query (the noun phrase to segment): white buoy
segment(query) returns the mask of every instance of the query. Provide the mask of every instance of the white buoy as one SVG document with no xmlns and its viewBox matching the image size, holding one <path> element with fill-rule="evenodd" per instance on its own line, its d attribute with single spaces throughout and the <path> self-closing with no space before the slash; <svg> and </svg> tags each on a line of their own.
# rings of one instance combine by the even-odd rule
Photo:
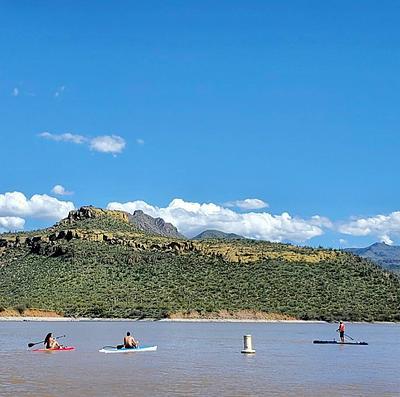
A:
<svg viewBox="0 0 400 397">
<path fill-rule="evenodd" d="M 252 345 L 252 336 L 250 335 L 244 335 L 243 337 L 244 347 L 241 353 L 248 354 L 254 354 L 255 352 Z"/>
</svg>

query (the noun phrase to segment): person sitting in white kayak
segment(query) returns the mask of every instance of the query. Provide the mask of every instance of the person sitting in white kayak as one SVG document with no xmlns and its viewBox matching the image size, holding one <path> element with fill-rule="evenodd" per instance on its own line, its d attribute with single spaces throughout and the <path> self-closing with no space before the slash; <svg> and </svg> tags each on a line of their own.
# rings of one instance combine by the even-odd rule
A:
<svg viewBox="0 0 400 397">
<path fill-rule="evenodd" d="M 139 341 L 135 340 L 133 336 L 131 336 L 130 332 L 127 332 L 127 334 L 124 338 L 124 348 L 128 348 L 126 349 L 133 348 L 137 348 L 139 345 Z"/>
<path fill-rule="evenodd" d="M 52 333 L 48 333 L 45 338 L 44 343 L 45 348 L 48 349 L 57 349 L 61 348 L 61 346 L 53 336 L 53 334 Z"/>
</svg>

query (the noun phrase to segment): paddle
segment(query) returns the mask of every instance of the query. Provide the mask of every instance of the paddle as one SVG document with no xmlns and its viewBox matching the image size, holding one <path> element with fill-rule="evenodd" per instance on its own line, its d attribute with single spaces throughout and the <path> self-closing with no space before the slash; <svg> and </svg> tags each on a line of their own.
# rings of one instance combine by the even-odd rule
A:
<svg viewBox="0 0 400 397">
<path fill-rule="evenodd" d="M 122 345 L 110 346 L 112 345 L 103 346 L 103 349 L 107 348 L 122 349 L 124 347 L 123 343 Z"/>
<path fill-rule="evenodd" d="M 355 340 L 350 336 L 348 334 L 344 334 L 344 335 L 353 341 Z"/>
<path fill-rule="evenodd" d="M 28 347 L 30 348 L 38 344 L 44 343 L 45 342 L 44 340 L 39 342 L 33 343 L 28 343 Z M 59 339 L 64 337 L 67 335 L 63 335 L 61 336 L 55 337 L 55 339 Z"/>
<path fill-rule="evenodd" d="M 122 344 L 120 345 L 113 346 L 107 345 L 108 346 L 103 346 L 103 349 L 108 348 L 118 349 L 119 350 L 124 348 L 124 345 Z M 138 348 L 138 346 L 134 347 L 131 348 L 133 349 Z"/>
<path fill-rule="evenodd" d="M 345 333 L 345 335 L 344 333 L 345 337 L 349 338 L 350 340 L 354 341 L 356 340 L 352 338 L 352 337 Z M 336 330 L 336 332 L 339 332 L 339 330 Z"/>
</svg>

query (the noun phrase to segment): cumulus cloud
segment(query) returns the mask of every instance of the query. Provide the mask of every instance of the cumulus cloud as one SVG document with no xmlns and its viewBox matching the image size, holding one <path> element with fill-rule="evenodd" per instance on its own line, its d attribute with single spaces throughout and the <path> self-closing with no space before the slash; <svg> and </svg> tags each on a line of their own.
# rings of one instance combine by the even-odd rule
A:
<svg viewBox="0 0 400 397">
<path fill-rule="evenodd" d="M 21 230 L 23 229 L 25 224 L 25 220 L 23 219 L 24 218 L 7 216 L 3 217 L 0 216 L 0 231 L 12 231 Z"/>
<path fill-rule="evenodd" d="M 388 244 L 393 244 L 392 236 L 396 235 L 400 235 L 400 211 L 390 213 L 389 215 L 378 215 L 370 217 L 353 219 L 347 222 L 341 223 L 338 227 L 338 231 L 344 234 L 355 236 L 373 236 Z"/>
<path fill-rule="evenodd" d="M 51 189 L 52 193 L 59 195 L 72 195 L 73 193 L 74 192 L 68 191 L 61 185 L 56 185 Z"/>
<path fill-rule="evenodd" d="M 166 221 L 174 224 L 180 232 L 188 236 L 193 236 L 206 229 L 217 229 L 225 232 L 234 233 L 250 238 L 274 241 L 289 241 L 302 242 L 323 234 L 322 228 L 315 224 L 315 220 L 311 219 L 307 220 L 291 216 L 286 212 L 276 216 L 266 212 L 257 213 L 253 212 L 239 213 L 230 209 L 211 203 L 203 203 L 187 202 L 181 199 L 174 199 L 167 207 L 163 208 L 153 206 L 143 201 L 135 201 L 123 203 L 115 202 L 108 203 L 107 209 L 122 210 L 132 213 L 139 209 L 154 217 L 161 217 Z"/>
<path fill-rule="evenodd" d="M 245 210 L 260 209 L 269 207 L 269 204 L 262 200 L 254 198 L 246 198 L 248 199 L 232 201 L 225 204 L 225 206 L 230 207 L 234 207 L 239 208 Z"/>
<path fill-rule="evenodd" d="M 21 192 L 8 192 L 0 195 L 0 216 L 23 217 L 28 217 L 59 220 L 65 217 L 69 212 L 75 208 L 73 203 L 69 201 L 62 201 L 45 194 L 42 195 L 36 194 L 29 199 Z"/>
<path fill-rule="evenodd" d="M 380 241 L 388 245 L 392 245 L 394 243 L 392 239 L 387 235 L 384 235 L 380 236 Z"/>
<path fill-rule="evenodd" d="M 116 135 L 103 135 L 105 136 L 100 136 L 90 139 L 90 147 L 91 149 L 99 152 L 116 154 L 121 152 L 125 148 L 126 144 L 125 140 L 121 137 Z"/>
<path fill-rule="evenodd" d="M 42 138 L 54 141 L 61 142 L 68 142 L 76 144 L 85 144 L 92 150 L 104 153 L 110 153 L 114 155 L 122 152 L 126 145 L 125 140 L 121 137 L 117 135 L 106 135 L 93 137 L 89 137 L 81 135 L 68 133 L 60 134 L 55 134 L 47 132 L 43 132 L 38 135 Z"/>
<path fill-rule="evenodd" d="M 309 221 L 313 225 L 329 229 L 333 227 L 333 223 L 332 222 L 329 218 L 317 215 L 314 216 L 313 215 Z"/>
</svg>

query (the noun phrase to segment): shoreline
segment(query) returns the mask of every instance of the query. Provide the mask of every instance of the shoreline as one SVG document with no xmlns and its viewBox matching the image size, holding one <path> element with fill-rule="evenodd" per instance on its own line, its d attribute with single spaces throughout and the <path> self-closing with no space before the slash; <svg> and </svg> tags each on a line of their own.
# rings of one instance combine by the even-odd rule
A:
<svg viewBox="0 0 400 397">
<path fill-rule="evenodd" d="M 186 312 L 176 312 L 165 318 L 138 317 L 134 318 L 110 318 L 88 317 L 68 317 L 64 316 L 59 312 L 48 310 L 29 308 L 23 311 L 19 311 L 15 309 L 3 309 L 0 313 L 0 323 L 3 322 L 153 322 L 186 323 L 262 323 L 307 324 L 332 324 L 339 321 L 312 320 L 305 320 L 276 313 L 267 313 L 245 310 L 234 312 L 230 312 L 225 310 L 217 312 L 212 312 L 202 316 L 198 311 Z M 400 324 L 400 322 L 382 321 L 373 322 L 361 321 L 345 321 L 349 323 L 372 324 L 372 323 L 383 324 Z"/>
<path fill-rule="evenodd" d="M 300 320 L 292 319 L 294 320 L 266 319 L 223 319 L 191 318 L 175 318 L 171 319 L 167 318 L 163 319 L 146 318 L 142 319 L 122 318 L 101 318 L 79 317 L 76 318 L 72 317 L 47 317 L 33 316 L 35 317 L 27 316 L 4 316 L 0 318 L 0 322 L 8 322 L 12 321 L 19 322 L 90 322 L 173 322 L 182 323 L 186 322 L 191 323 L 207 323 L 211 322 L 220 323 L 327 323 L 326 321 L 316 320 Z"/>
<path fill-rule="evenodd" d="M 162 319 L 157 320 L 152 318 L 139 319 L 119 318 L 91 318 L 81 317 L 77 318 L 69 317 L 43 317 L 5 316 L 0 318 L 0 322 L 155 322 L 178 323 L 273 323 L 296 324 L 331 324 L 337 322 L 330 322 L 319 320 L 293 320 L 253 319 L 197 319 L 199 318 L 190 319 L 186 318 Z M 359 324 L 388 324 L 399 325 L 399 322 L 382 321 L 378 322 L 346 321 L 346 323 Z"/>
</svg>

